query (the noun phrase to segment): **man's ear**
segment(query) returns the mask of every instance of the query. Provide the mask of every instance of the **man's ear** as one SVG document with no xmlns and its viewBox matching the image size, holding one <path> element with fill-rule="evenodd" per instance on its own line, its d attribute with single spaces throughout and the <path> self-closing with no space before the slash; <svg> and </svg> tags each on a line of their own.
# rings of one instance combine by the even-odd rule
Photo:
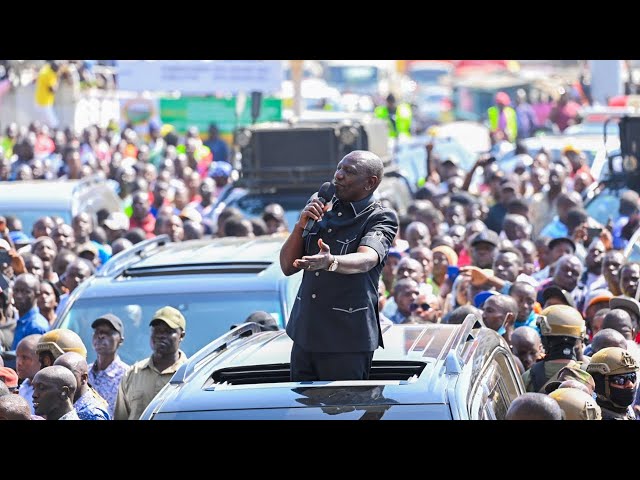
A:
<svg viewBox="0 0 640 480">
<path fill-rule="evenodd" d="M 505 315 L 505 319 L 503 323 L 503 326 L 514 323 L 515 318 L 515 314 L 511 312 L 510 312 Z"/>
</svg>

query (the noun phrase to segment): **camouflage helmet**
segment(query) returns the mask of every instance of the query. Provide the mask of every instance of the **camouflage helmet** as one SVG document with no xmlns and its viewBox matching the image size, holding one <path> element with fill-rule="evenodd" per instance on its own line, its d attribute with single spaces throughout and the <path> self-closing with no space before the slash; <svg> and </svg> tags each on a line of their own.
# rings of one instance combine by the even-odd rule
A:
<svg viewBox="0 0 640 480">
<path fill-rule="evenodd" d="M 574 308 L 567 305 L 552 305 L 543 310 L 539 319 L 539 327 L 542 336 L 567 336 L 577 338 L 583 338 L 586 332 L 586 327 L 585 322 L 581 314 Z"/>
<path fill-rule="evenodd" d="M 640 369 L 640 365 L 628 351 L 619 347 L 608 347 L 600 350 L 591 357 L 591 361 L 587 367 L 587 372 L 592 373 L 598 373 L 607 376 L 627 373 L 636 372 Z"/>
<path fill-rule="evenodd" d="M 576 388 L 558 388 L 548 395 L 555 400 L 560 406 L 564 413 L 566 420 L 602 420 L 601 409 L 593 398 L 588 394 Z"/>
<path fill-rule="evenodd" d="M 36 346 L 36 353 L 45 352 L 51 353 L 55 359 L 67 352 L 75 352 L 80 354 L 86 358 L 87 354 L 86 348 L 78 334 L 68 329 L 54 329 L 44 334 L 39 340 Z"/>
</svg>

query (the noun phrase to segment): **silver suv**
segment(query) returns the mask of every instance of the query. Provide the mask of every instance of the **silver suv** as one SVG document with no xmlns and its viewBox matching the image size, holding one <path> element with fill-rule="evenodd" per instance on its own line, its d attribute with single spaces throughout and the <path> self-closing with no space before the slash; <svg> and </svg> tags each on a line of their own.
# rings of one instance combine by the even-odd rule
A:
<svg viewBox="0 0 640 480">
<path fill-rule="evenodd" d="M 169 383 L 158 394 L 143 413 L 141 419 L 165 420 L 186 419 L 433 419 L 441 420 L 474 419 L 503 419 L 511 402 L 525 391 L 507 344 L 496 332 L 483 326 L 475 316 L 469 315 L 461 325 L 430 324 L 426 325 L 394 325 L 383 328 L 385 348 L 375 352 L 369 381 L 309 382 L 289 382 L 289 359 L 292 342 L 285 332 L 262 332 L 257 324 L 249 323 L 241 325 L 207 345 L 178 370 Z"/>
</svg>

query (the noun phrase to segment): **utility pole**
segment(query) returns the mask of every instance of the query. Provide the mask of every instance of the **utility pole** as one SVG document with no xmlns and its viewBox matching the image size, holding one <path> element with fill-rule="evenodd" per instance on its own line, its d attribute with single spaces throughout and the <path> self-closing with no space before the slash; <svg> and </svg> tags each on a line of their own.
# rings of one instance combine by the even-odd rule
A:
<svg viewBox="0 0 640 480">
<path fill-rule="evenodd" d="M 295 117 L 300 117 L 302 110 L 302 103 L 301 86 L 303 74 L 303 60 L 290 60 L 290 64 L 292 77 L 293 91 L 293 112 Z"/>
</svg>

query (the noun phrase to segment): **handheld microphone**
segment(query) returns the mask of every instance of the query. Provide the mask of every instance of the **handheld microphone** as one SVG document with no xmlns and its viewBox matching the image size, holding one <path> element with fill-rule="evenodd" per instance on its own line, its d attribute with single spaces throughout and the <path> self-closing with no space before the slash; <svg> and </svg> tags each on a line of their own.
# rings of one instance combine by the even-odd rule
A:
<svg viewBox="0 0 640 480">
<path fill-rule="evenodd" d="M 330 182 L 325 182 L 320 188 L 318 192 L 318 198 L 322 203 L 324 205 L 332 199 L 335 193 L 335 185 Z M 309 218 L 305 226 L 302 234 L 302 238 L 305 238 L 309 233 L 315 224 L 315 220 Z"/>
</svg>

